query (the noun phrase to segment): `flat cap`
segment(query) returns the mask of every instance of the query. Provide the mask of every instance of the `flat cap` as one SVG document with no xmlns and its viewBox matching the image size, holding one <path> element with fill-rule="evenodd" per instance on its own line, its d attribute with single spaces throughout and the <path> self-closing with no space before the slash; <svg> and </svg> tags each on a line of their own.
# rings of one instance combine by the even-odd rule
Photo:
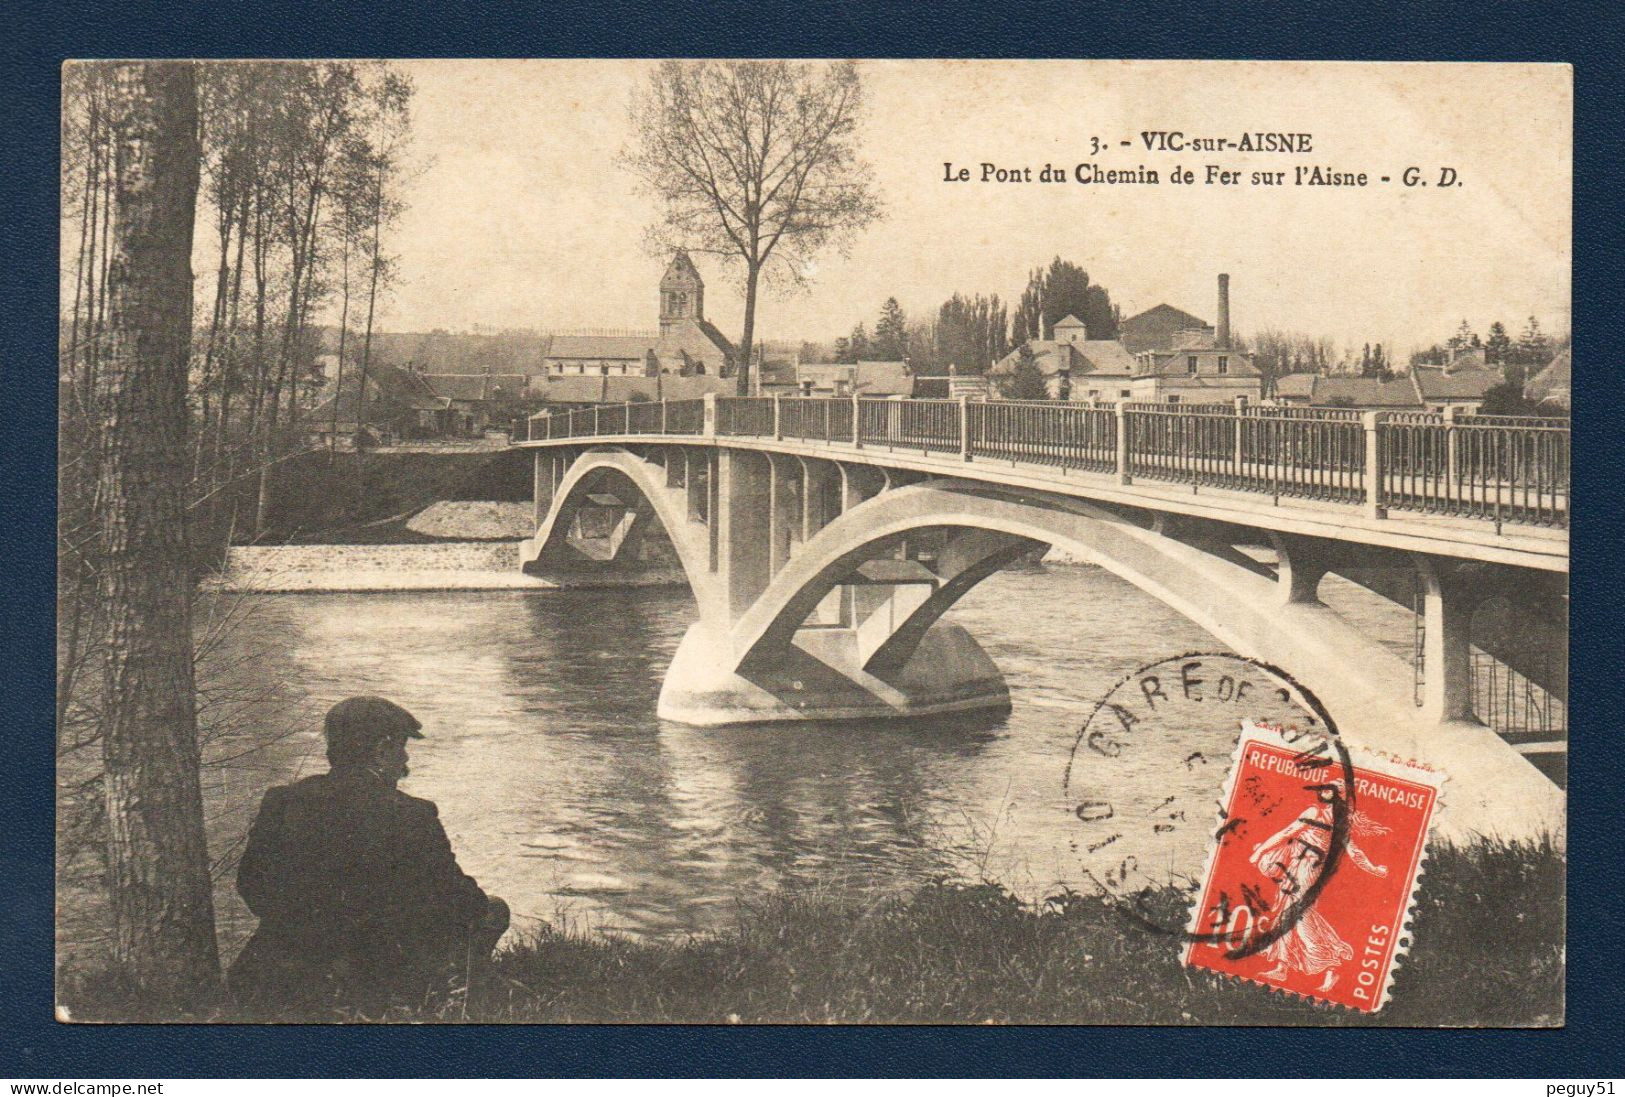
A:
<svg viewBox="0 0 1625 1097">
<path fill-rule="evenodd" d="M 330 709 L 325 718 L 325 734 L 330 744 L 336 741 L 358 742 L 373 741 L 396 737 L 423 739 L 420 721 L 402 706 L 379 696 L 354 696 L 339 702 Z"/>
</svg>

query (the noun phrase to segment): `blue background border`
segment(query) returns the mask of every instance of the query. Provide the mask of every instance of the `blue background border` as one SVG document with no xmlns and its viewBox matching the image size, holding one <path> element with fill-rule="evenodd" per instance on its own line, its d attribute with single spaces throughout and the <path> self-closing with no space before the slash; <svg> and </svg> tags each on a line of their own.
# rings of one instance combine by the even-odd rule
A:
<svg viewBox="0 0 1625 1097">
<path fill-rule="evenodd" d="M 1129 3 L 1091 12 L 1078 3 L 921 5 L 890 2 L 532 6 L 358 2 L 330 5 L 142 0 L 103 4 L 25 0 L 8 8 L 0 172 L 7 245 L 0 267 L 6 420 L 0 467 L 0 538 L 9 566 L 0 594 L 4 632 L 6 805 L 0 816 L 0 1076 L 39 1078 L 234 1076 L 919 1075 L 1507 1075 L 1565 1079 L 1619 1075 L 1625 969 L 1620 895 L 1622 778 L 1620 602 L 1622 373 L 1620 152 L 1625 136 L 1619 60 L 1625 49 L 1618 4 L 1422 2 L 1382 7 L 1344 3 Z M 380 1028 L 68 1026 L 51 1021 L 53 607 L 58 71 L 67 56 L 935 56 L 1563 61 L 1575 65 L 1575 328 L 1579 359 L 1575 459 L 1583 500 L 1574 529 L 1570 846 L 1568 1026 L 1560 1031 L 1470 1032 L 1195 1029 L 551 1027 Z"/>
</svg>

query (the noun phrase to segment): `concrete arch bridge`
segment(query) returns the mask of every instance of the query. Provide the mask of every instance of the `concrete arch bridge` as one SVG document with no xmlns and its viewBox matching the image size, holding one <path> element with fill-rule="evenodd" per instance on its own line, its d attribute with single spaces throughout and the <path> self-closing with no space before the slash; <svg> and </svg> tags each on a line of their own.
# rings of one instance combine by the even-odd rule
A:
<svg viewBox="0 0 1625 1097">
<path fill-rule="evenodd" d="M 572 583 L 635 583 L 650 565 L 651 532 L 663 534 L 699 605 L 664 681 L 659 715 L 692 725 L 919 716 L 1010 707 L 1008 683 L 971 635 L 942 616 L 983 578 L 1044 545 L 1062 546 L 1159 598 L 1237 652 L 1283 667 L 1321 698 L 1351 743 L 1435 763 L 1450 775 L 1448 831 L 1524 838 L 1563 830 L 1563 791 L 1474 715 L 1470 666 L 1475 643 L 1559 702 L 1566 699 L 1566 658 L 1533 660 L 1521 639 L 1541 635 L 1546 650 L 1566 643 L 1567 430 L 1551 421 L 1296 413 L 1272 409 L 709 397 L 705 402 L 617 405 L 533 419 L 515 447 L 533 453 L 536 532 L 522 550 L 527 572 Z M 1399 599 L 1421 592 L 1421 673 L 1353 626 L 1317 597 L 1323 577 L 1335 572 Z M 1474 613 L 1492 602 L 1515 626 L 1489 638 L 1473 636 Z"/>
</svg>

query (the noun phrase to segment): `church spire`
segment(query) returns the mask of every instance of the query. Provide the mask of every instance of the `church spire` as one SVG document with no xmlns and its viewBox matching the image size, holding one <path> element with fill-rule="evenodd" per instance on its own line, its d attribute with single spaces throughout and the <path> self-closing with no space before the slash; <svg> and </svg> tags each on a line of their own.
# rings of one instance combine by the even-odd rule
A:
<svg viewBox="0 0 1625 1097">
<path fill-rule="evenodd" d="M 703 306 L 704 283 L 697 269 L 685 250 L 677 249 L 660 282 L 660 324 L 663 337 L 670 334 L 672 327 L 686 321 L 700 322 L 704 319 Z"/>
</svg>

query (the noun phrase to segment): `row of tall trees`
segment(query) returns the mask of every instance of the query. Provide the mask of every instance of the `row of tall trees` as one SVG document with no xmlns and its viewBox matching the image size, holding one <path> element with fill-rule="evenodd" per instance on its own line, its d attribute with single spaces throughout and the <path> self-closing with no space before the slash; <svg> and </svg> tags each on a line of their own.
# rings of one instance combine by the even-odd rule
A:
<svg viewBox="0 0 1625 1097">
<path fill-rule="evenodd" d="M 1275 379 L 1293 373 L 1330 373 L 1338 371 L 1341 361 L 1336 341 L 1329 337 L 1265 327 L 1242 340 L 1246 350 L 1254 355 L 1254 365 L 1261 371 L 1263 392 L 1272 393 Z"/>
<path fill-rule="evenodd" d="M 240 62 L 197 66 L 201 245 L 207 268 L 200 279 L 190 375 L 191 430 L 190 479 L 206 527 L 264 526 L 267 497 L 265 470 L 302 440 L 307 425 L 300 422 L 331 378 L 319 368 L 321 317 L 333 314 L 339 321 L 338 368 L 367 369 L 378 300 L 394 276 L 394 263 L 384 248 L 384 234 L 398 216 L 412 86 L 401 73 L 378 63 Z M 105 294 L 114 180 L 109 112 L 111 67 L 86 63 L 68 67 L 64 82 L 63 210 L 73 261 L 63 299 L 72 303 L 64 320 L 63 379 L 68 405 L 84 423 L 94 423 L 99 359 L 105 351 Z M 255 513 L 235 517 L 224 508 L 243 479 L 260 481 Z"/>
<path fill-rule="evenodd" d="M 1443 365 L 1450 361 L 1454 353 L 1483 349 L 1485 364 L 1520 368 L 1525 375 L 1543 368 L 1563 345 L 1563 341 L 1546 333 L 1535 316 L 1531 315 L 1518 336 L 1513 339 L 1504 323 L 1496 321 L 1491 324 L 1485 337 L 1481 337 L 1464 318 L 1454 334 L 1442 344 L 1437 343 L 1413 355 L 1412 364 Z"/>
<path fill-rule="evenodd" d="M 1121 310 L 1112 303 L 1109 291 L 1104 286 L 1092 282 L 1087 272 L 1077 264 L 1056 256 L 1048 267 L 1033 269 L 1012 317 L 1011 345 L 1019 345 L 1032 338 L 1047 338 L 1056 323 L 1071 315 L 1084 322 L 1089 339 L 1106 340 L 1117 339 Z"/>
<path fill-rule="evenodd" d="M 834 361 L 852 363 L 862 360 L 875 361 L 893 361 L 916 360 L 921 353 L 928 352 L 927 335 L 918 328 L 911 329 L 908 319 L 896 297 L 888 297 L 881 307 L 871 335 L 866 325 L 861 322 L 855 326 L 849 336 L 838 338 L 834 346 Z"/>
<path fill-rule="evenodd" d="M 911 326 L 895 296 L 888 298 L 882 306 L 872 334 L 862 322 L 848 335 L 837 340 L 834 349 L 835 361 L 908 359 L 918 374 L 943 374 L 952 366 L 962 373 L 981 373 L 1028 339 L 1047 337 L 1057 322 L 1071 315 L 1083 321 L 1091 339 L 1116 339 L 1121 315 L 1105 287 L 1091 281 L 1087 272 L 1076 263 L 1056 257 L 1048 267 L 1034 268 L 1013 313 L 999 295 L 955 294 L 941 305 L 932 320 Z"/>
<path fill-rule="evenodd" d="M 157 63 L 75 63 L 64 70 L 62 149 L 63 308 L 60 346 L 58 765 L 74 782 L 64 826 L 87 820 L 99 835 L 119 969 L 159 1001 L 180 1000 L 209 990 L 218 978 L 208 851 L 203 832 L 191 590 L 200 546 L 234 525 L 233 501 L 247 500 L 246 524 L 263 519 L 264 469 L 298 446 L 324 376 L 317 365 L 318 317 L 337 308 L 342 342 L 358 333 L 360 347 L 339 357 L 367 368 L 369 333 L 391 274 L 384 233 L 397 213 L 411 84 L 385 65 L 366 63 Z"/>
<path fill-rule="evenodd" d="M 911 322 L 895 297 L 888 297 L 881 307 L 871 336 L 868 326 L 860 321 L 849 335 L 838 338 L 832 348 L 833 361 L 851 363 L 862 360 L 881 361 L 908 361 L 916 374 L 945 374 L 950 366 L 967 373 L 981 373 L 988 364 L 1004 356 L 1009 347 L 1007 306 L 995 295 L 967 297 L 957 293 L 939 307 L 935 316 L 925 320 Z M 820 348 L 808 345 L 810 353 L 820 353 Z"/>
</svg>

